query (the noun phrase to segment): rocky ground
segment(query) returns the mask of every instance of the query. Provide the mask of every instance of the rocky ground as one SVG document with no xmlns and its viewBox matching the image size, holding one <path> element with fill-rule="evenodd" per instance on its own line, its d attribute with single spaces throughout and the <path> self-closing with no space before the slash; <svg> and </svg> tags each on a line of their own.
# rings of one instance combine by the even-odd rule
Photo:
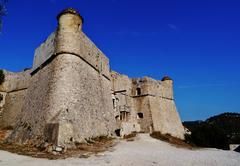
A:
<svg viewBox="0 0 240 166">
<path fill-rule="evenodd" d="M 27 165 L 35 166 L 52 165 L 50 166 L 85 165 L 96 165 L 100 166 L 104 165 L 117 166 L 136 166 L 134 165 L 143 166 L 206 166 L 240 166 L 240 153 L 219 150 L 213 149 L 198 149 L 192 150 L 183 148 L 179 148 L 171 145 L 165 142 L 151 138 L 148 134 L 141 134 L 137 136 L 136 141 L 127 141 L 125 140 L 121 141 L 112 149 L 103 153 L 99 153 L 90 157 L 86 156 L 87 157 L 81 156 L 72 158 L 55 160 L 41 159 L 33 158 L 14 154 L 4 151 L 0 151 L 0 166 L 12 166 L 16 165 L 21 166 L 29 166 Z"/>
</svg>

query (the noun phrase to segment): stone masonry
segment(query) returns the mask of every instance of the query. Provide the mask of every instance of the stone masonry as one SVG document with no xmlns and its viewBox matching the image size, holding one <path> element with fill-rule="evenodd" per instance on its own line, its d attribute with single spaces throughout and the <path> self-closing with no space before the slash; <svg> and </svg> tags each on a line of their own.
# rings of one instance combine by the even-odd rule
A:
<svg viewBox="0 0 240 166">
<path fill-rule="evenodd" d="M 184 139 L 184 130 L 179 116 L 177 112 L 173 96 L 173 81 L 168 77 L 164 77 L 162 81 L 158 81 L 148 77 L 133 79 L 110 70 L 109 64 L 109 60 L 82 31 L 83 19 L 78 12 L 73 9 L 66 9 L 58 15 L 58 29 L 50 35 L 47 40 L 36 49 L 34 57 L 34 61 L 32 69 L 19 73 L 13 73 L 4 71 L 6 78 L 4 83 L 0 85 L 0 89 L 3 99 L 0 103 L 0 128 L 11 128 L 14 130 L 7 141 L 22 143 L 34 142 L 34 144 L 40 144 L 46 142 L 65 147 L 73 147 L 77 143 L 85 142 L 86 140 L 101 136 L 122 136 L 130 134 L 133 132 L 151 132 L 158 131 L 164 134 L 171 134 L 172 136 Z"/>
</svg>

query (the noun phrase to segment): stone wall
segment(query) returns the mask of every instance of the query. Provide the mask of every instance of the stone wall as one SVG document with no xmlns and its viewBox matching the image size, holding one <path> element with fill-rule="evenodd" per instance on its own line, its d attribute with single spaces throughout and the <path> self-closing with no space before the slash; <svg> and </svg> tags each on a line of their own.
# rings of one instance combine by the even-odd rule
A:
<svg viewBox="0 0 240 166">
<path fill-rule="evenodd" d="M 0 127 L 1 129 L 2 123 L 3 111 L 3 107 L 5 104 L 5 100 L 7 93 L 5 92 L 0 92 Z"/>
<path fill-rule="evenodd" d="M 59 110 L 59 116 L 58 118 L 60 126 L 59 135 L 59 144 L 63 145 L 67 143 L 72 140 L 76 142 L 81 142 L 88 138 L 93 138 L 99 136 L 108 136 L 112 134 L 115 128 L 115 124 L 112 103 L 111 98 L 110 81 L 104 77 L 94 69 L 78 57 L 70 54 L 61 54 L 56 59 L 58 65 L 56 65 L 54 77 L 55 80 L 53 84 L 54 88 L 52 96 L 51 110 Z"/>
<path fill-rule="evenodd" d="M 141 127 L 141 131 L 144 132 L 150 132 L 151 130 L 152 125 L 153 127 L 152 115 L 150 110 L 150 106 L 148 97 L 139 97 L 134 99 L 135 103 L 135 109 L 137 113 L 137 114 L 141 114 L 143 115 L 142 119 L 141 117 L 136 118 L 138 119 L 138 123 L 139 123 Z"/>
<path fill-rule="evenodd" d="M 52 89 L 51 85 L 53 76 L 54 63 L 52 63 L 47 66 L 38 71 L 38 72 L 31 77 L 30 83 L 26 93 L 26 98 L 22 109 L 21 110 L 21 117 L 18 119 L 17 124 L 12 134 L 9 139 L 9 140 L 13 142 L 24 143 L 28 140 L 32 139 L 33 140 L 39 140 L 40 144 L 45 138 L 44 137 L 44 130 L 49 120 L 53 117 L 49 116 L 51 99 L 50 94 L 52 93 Z M 54 124 L 54 121 L 50 122 Z M 36 144 L 39 143 L 39 142 L 36 142 Z M 53 131 L 48 131 L 51 132 Z"/>
<path fill-rule="evenodd" d="M 0 92 L 7 92 L 16 91 L 20 90 L 25 89 L 27 88 L 29 84 L 30 74 L 31 70 L 28 70 L 20 72 L 15 73 L 4 70 L 5 78 L 4 84 L 0 85 Z"/>
<path fill-rule="evenodd" d="M 118 118 L 116 119 L 119 125 L 117 126 L 120 131 L 120 135 L 122 136 L 131 134 L 133 132 L 141 132 L 140 125 L 137 120 L 137 115 L 134 101 L 132 97 L 132 91 L 133 87 L 132 80 L 128 76 L 119 74 L 119 73 L 112 71 L 111 74 L 111 78 L 112 78 L 111 82 L 112 86 L 112 90 L 114 94 L 115 98 L 115 102 L 116 110 L 115 108 L 116 115 Z M 124 112 L 126 112 L 124 116 L 128 115 L 126 116 L 128 117 L 121 117 L 122 112 L 126 111 Z"/>
<path fill-rule="evenodd" d="M 21 115 L 21 108 L 23 107 L 26 91 L 27 90 L 20 90 L 22 91 L 18 91 L 7 93 L 5 101 L 5 104 L 3 108 L 2 119 L 1 125 L 0 123 L 1 128 L 12 128 L 15 126 L 19 116 Z"/>
<path fill-rule="evenodd" d="M 43 63 L 50 59 L 53 54 L 54 56 L 55 51 L 55 47 L 56 43 L 55 40 L 56 32 L 53 32 L 47 39 L 47 40 L 38 47 L 35 51 L 33 66 L 33 71 L 34 71 L 42 65 L 43 65 Z"/>
<path fill-rule="evenodd" d="M 163 134 L 169 134 L 175 137 L 182 139 L 184 139 L 184 128 L 181 121 L 178 113 L 176 109 L 175 102 L 172 100 L 166 99 L 159 97 L 149 97 L 150 108 L 152 116 L 153 124 L 153 130 L 155 131 L 159 131 Z"/>
<path fill-rule="evenodd" d="M 3 94 L 3 99 L 0 103 L 0 128 L 13 128 L 15 125 L 18 118 L 25 99 L 25 94 L 27 89 L 29 85 L 30 75 L 31 70 L 27 70 L 22 72 L 16 73 L 5 71 L 4 72 L 5 76 L 5 80 L 3 84 L 1 85 L 0 86 L 0 93 Z"/>
<path fill-rule="evenodd" d="M 163 134 L 171 134 L 172 136 L 184 139 L 184 129 L 177 111 L 176 108 L 173 96 L 173 80 L 158 81 L 148 77 L 138 78 L 131 79 L 124 75 L 116 74 L 112 75 L 113 79 L 112 83 L 112 87 L 116 90 L 126 90 L 128 105 L 132 111 L 132 114 L 128 126 L 125 121 L 121 123 L 125 126 L 124 130 L 128 132 L 132 130 L 130 123 L 136 123 L 140 125 L 142 132 L 150 132 L 159 131 Z M 119 95 L 115 95 L 119 99 L 118 104 L 126 104 L 126 99 Z"/>
</svg>

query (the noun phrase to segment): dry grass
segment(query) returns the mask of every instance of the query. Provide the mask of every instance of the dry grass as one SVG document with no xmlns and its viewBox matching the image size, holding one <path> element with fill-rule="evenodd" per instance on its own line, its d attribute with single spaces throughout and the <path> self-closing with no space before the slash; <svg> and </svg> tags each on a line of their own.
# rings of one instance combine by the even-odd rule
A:
<svg viewBox="0 0 240 166">
<path fill-rule="evenodd" d="M 194 145 L 192 145 L 185 142 L 185 141 L 178 138 L 174 137 L 169 134 L 162 134 L 159 132 L 155 132 L 151 134 L 150 135 L 150 136 L 156 139 L 158 139 L 162 141 L 167 142 L 176 147 L 186 148 L 189 149 L 193 149 L 191 150 L 198 148 Z"/>
<path fill-rule="evenodd" d="M 128 141 L 134 141 L 136 136 L 137 136 L 137 133 L 133 132 L 135 133 L 128 134 L 130 135 L 125 135 L 123 138 Z"/>
<path fill-rule="evenodd" d="M 11 131 L 12 130 L 5 129 L 4 130 L 0 130 L 0 142 L 3 141 L 4 141 Z"/>
<path fill-rule="evenodd" d="M 77 143 L 76 148 L 72 149 L 67 149 L 67 151 L 60 153 L 51 153 L 47 152 L 47 149 L 42 149 L 28 145 L 21 145 L 6 143 L 5 142 L 0 140 L 0 150 L 9 151 L 7 152 L 15 153 L 20 155 L 24 155 L 33 157 L 38 158 L 45 158 L 53 160 L 60 159 L 65 159 L 71 157 L 87 158 L 94 154 L 95 154 L 109 150 L 115 145 L 115 141 L 112 139 L 104 137 L 99 137 L 95 139 L 90 143 L 78 144 Z M 0 131 L 0 135 L 1 137 L 1 133 Z"/>
</svg>

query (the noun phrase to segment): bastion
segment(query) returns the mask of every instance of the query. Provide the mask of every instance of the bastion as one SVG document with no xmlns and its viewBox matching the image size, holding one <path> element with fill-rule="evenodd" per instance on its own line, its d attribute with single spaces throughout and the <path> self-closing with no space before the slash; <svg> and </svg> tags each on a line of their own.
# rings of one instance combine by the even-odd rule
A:
<svg viewBox="0 0 240 166">
<path fill-rule="evenodd" d="M 31 143 L 36 144 L 41 144 L 45 142 L 64 147 L 73 147 L 78 143 L 86 142 L 87 140 L 101 136 L 113 137 L 118 136 L 124 136 L 136 132 L 142 132 L 149 133 L 158 131 L 164 134 L 169 134 L 180 139 L 184 139 L 184 129 L 175 105 L 175 101 L 173 95 L 173 80 L 169 77 L 165 77 L 161 80 L 155 80 L 149 77 L 137 78 L 129 78 L 129 77 L 110 70 L 109 60 L 104 54 L 87 36 L 82 30 L 83 24 L 83 17 L 75 10 L 70 8 L 63 11 L 57 16 L 58 24 L 57 30 L 52 33 L 35 51 L 33 66 L 31 69 L 18 73 L 9 72 L 4 70 L 6 78 L 4 82 L 0 87 L 0 92 L 4 98 L 0 102 L 0 129 L 11 128 L 12 132 L 7 141 L 23 144 Z"/>
</svg>

